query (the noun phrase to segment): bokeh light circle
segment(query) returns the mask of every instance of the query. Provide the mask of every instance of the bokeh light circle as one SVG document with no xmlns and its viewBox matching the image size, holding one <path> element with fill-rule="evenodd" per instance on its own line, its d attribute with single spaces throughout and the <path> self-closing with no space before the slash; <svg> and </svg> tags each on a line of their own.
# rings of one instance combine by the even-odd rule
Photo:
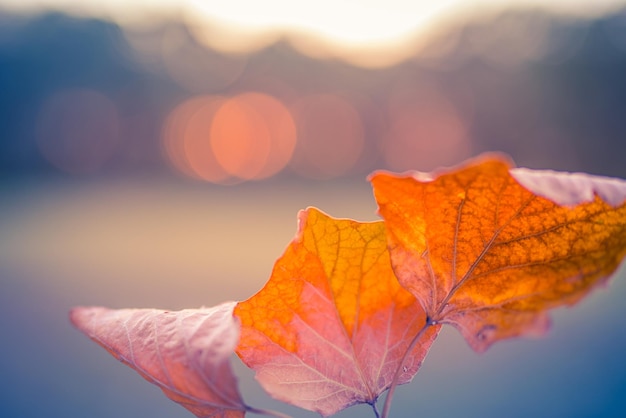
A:
<svg viewBox="0 0 626 418">
<path fill-rule="evenodd" d="M 225 101 L 222 97 L 216 96 L 209 96 L 204 98 L 200 106 L 193 111 L 189 117 L 183 133 L 183 147 L 186 160 L 194 174 L 203 180 L 215 183 L 225 183 L 231 176 L 229 172 L 224 169 L 214 154 L 211 145 L 211 140 L 210 136 L 214 117 Z"/>
<path fill-rule="evenodd" d="M 193 97 L 184 101 L 176 106 L 168 115 L 163 130 L 163 152 L 166 159 L 177 171 L 188 177 L 218 183 L 223 181 L 230 176 L 217 163 L 213 157 L 210 149 L 209 134 L 213 114 L 223 99 L 218 96 L 207 96 Z"/>
<path fill-rule="evenodd" d="M 266 94 L 255 92 L 247 92 L 228 98 L 217 96 L 200 96 L 189 99 L 178 105 L 170 112 L 163 130 L 163 149 L 168 161 L 180 172 L 191 177 L 215 183 L 226 183 L 231 184 L 245 180 L 258 180 L 273 176 L 285 167 L 291 158 L 297 140 L 295 124 L 287 107 L 274 97 Z"/>
<path fill-rule="evenodd" d="M 262 93 L 251 92 L 238 95 L 223 103 L 215 115 L 211 129 L 211 147 L 217 160 L 226 171 L 235 176 L 244 179 L 260 179 L 270 177 L 283 169 L 290 159 L 296 142 L 296 131 L 294 122 L 288 109 L 279 101 L 273 97 Z"/>
</svg>

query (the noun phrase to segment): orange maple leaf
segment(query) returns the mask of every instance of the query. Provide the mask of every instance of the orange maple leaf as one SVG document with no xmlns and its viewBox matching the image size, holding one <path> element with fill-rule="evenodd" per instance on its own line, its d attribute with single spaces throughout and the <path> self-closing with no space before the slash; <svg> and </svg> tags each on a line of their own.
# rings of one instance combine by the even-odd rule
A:
<svg viewBox="0 0 626 418">
<path fill-rule="evenodd" d="M 397 175 L 377 172 L 371 179 L 380 213 L 386 223 L 392 265 L 400 283 L 419 299 L 428 316 L 428 324 L 448 323 L 456 327 L 475 350 L 483 351 L 496 341 L 513 336 L 544 333 L 549 326 L 548 309 L 576 303 L 615 271 L 626 254 L 626 181 L 579 174 L 540 172 L 524 169 L 510 169 L 510 164 L 502 157 L 488 157 L 453 171 L 432 176 L 420 173 Z"/>
<path fill-rule="evenodd" d="M 309 209 L 299 215 L 299 232 L 284 254 L 276 263 L 270 279 L 256 295 L 236 306 L 234 313 L 240 319 L 242 327 L 237 353 L 248 366 L 255 370 L 257 380 L 274 398 L 329 416 L 355 403 L 370 403 L 374 408 L 378 396 L 391 385 L 395 373 L 399 370 L 398 383 L 408 383 L 417 371 L 439 329 L 433 326 L 410 346 L 412 340 L 420 331 L 426 319 L 424 311 L 412 295 L 400 286 L 392 271 L 386 245 L 385 231 L 383 222 L 366 223 L 333 219 L 314 209 Z"/>
</svg>

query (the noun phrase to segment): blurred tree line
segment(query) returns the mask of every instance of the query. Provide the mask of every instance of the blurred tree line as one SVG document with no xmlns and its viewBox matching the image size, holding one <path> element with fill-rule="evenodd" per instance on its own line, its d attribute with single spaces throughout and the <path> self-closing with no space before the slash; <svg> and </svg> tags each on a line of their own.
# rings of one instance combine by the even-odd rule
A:
<svg viewBox="0 0 626 418">
<path fill-rule="evenodd" d="M 511 154 L 519 166 L 582 171 L 626 178 L 626 11 L 589 19 L 558 16 L 532 10 L 506 12 L 494 17 L 469 20 L 432 38 L 428 47 L 403 62 L 388 68 L 363 68 L 337 60 L 320 60 L 305 56 L 283 41 L 243 57 L 233 57 L 202 47 L 178 21 L 134 33 L 107 21 L 72 17 L 57 13 L 28 16 L 0 13 L 0 175 L 6 178 L 55 172 L 37 148 L 37 122 L 43 101 L 53 92 L 70 88 L 92 88 L 104 93 L 117 105 L 121 121 L 120 144 L 104 173 L 120 170 L 169 170 L 161 155 L 161 128 L 169 110 L 184 98 L 199 94 L 228 94 L 249 90 L 265 90 L 286 100 L 292 95 L 323 91 L 364 97 L 375 106 L 363 110 L 367 142 L 375 142 L 378 132 L 372 125 L 378 117 L 378 105 L 387 102 L 391 93 L 419 91 L 422 85 L 431 85 L 442 91 L 466 121 L 472 154 L 487 151 L 502 151 Z M 173 70 L 160 53 L 176 33 L 176 62 L 189 64 Z M 354 170 L 356 176 L 383 166 L 375 156 Z M 232 72 L 232 79 L 223 78 Z"/>
</svg>

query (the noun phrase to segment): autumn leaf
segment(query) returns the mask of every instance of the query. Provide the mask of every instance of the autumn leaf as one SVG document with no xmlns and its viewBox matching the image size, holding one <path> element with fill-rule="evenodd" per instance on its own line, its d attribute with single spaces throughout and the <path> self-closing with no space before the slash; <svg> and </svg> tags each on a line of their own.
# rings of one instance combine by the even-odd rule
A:
<svg viewBox="0 0 626 418">
<path fill-rule="evenodd" d="M 389 387 L 396 371 L 403 366 L 398 383 L 408 383 L 417 371 L 439 329 L 434 327 L 423 334 L 414 346 L 408 347 L 425 322 L 425 313 L 412 295 L 400 286 L 392 271 L 386 245 L 384 224 L 380 222 L 366 223 L 331 218 L 315 209 L 309 209 L 299 214 L 299 230 L 296 237 L 275 265 L 271 277 L 262 290 L 248 300 L 238 304 L 234 312 L 240 318 L 242 326 L 240 341 L 236 351 L 245 363 L 256 371 L 256 378 L 268 393 L 280 400 L 329 416 L 353 404 L 368 403 L 374 407 L 378 396 Z M 403 362 L 402 357 L 407 351 L 407 359 Z"/>
<path fill-rule="evenodd" d="M 115 310 L 99 307 L 81 307 L 73 309 L 70 317 L 75 326 L 108 351 L 119 360 L 134 369 L 147 380 L 161 388 L 164 394 L 190 411 L 198 417 L 227 418 L 242 418 L 247 408 L 241 399 L 229 361 L 236 345 L 239 334 L 239 326 L 232 314 L 235 303 L 230 302 L 212 308 L 192 309 L 173 312 L 150 309 L 127 309 Z"/>
<path fill-rule="evenodd" d="M 626 254 L 626 182 L 594 176 L 511 168 L 505 158 L 491 156 L 452 171 L 437 174 L 411 173 L 400 175 L 377 173 L 371 177 L 380 213 L 386 223 L 392 265 L 400 283 L 418 299 L 427 313 L 430 324 L 448 323 L 456 327 L 475 350 L 483 351 L 496 341 L 513 336 L 545 333 L 550 323 L 546 310 L 559 306 L 574 304 L 607 279 L 615 271 Z"/>
</svg>

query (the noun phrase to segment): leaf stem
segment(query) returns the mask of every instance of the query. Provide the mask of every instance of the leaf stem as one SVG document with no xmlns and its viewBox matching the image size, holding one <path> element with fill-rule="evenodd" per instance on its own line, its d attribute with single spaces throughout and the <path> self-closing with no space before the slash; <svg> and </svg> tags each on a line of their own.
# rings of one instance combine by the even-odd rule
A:
<svg viewBox="0 0 626 418">
<path fill-rule="evenodd" d="M 372 403 L 371 404 L 372 408 L 374 412 L 376 418 L 380 418 L 380 414 L 378 410 L 375 402 L 374 402 Z"/>
<path fill-rule="evenodd" d="M 286 414 L 281 413 L 281 412 L 270 410 L 260 409 L 248 406 L 246 406 L 246 412 L 247 412 L 268 416 L 278 418 L 292 418 L 292 417 Z"/>
<path fill-rule="evenodd" d="M 421 338 L 429 327 L 435 323 L 428 316 L 423 326 L 411 341 L 404 354 L 394 375 L 386 397 L 382 412 L 381 418 L 388 418 L 391 403 L 395 390 L 398 385 L 400 375 L 404 370 L 404 364 L 412 351 Z"/>
</svg>

